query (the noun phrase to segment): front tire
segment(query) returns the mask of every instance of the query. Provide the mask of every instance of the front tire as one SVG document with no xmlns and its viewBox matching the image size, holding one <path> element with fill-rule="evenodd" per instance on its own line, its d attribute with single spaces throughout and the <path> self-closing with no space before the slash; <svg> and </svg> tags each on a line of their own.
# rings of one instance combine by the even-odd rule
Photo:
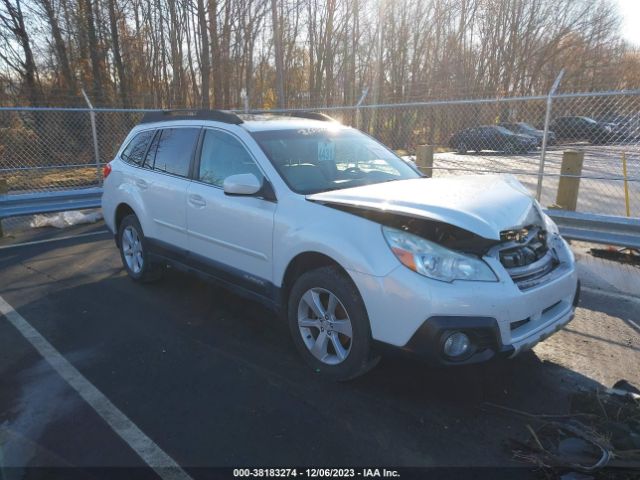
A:
<svg viewBox="0 0 640 480">
<path fill-rule="evenodd" d="M 378 359 L 371 355 L 371 334 L 368 316 L 362 299 L 353 282 L 335 267 L 322 267 L 302 274 L 297 280 L 291 290 L 288 301 L 288 322 L 294 344 L 303 358 L 316 372 L 334 380 L 342 381 L 352 379 L 365 373 L 377 363 Z"/>
<path fill-rule="evenodd" d="M 160 277 L 162 272 L 161 266 L 151 261 L 147 242 L 140 224 L 136 216 L 132 214 L 125 217 L 120 224 L 118 231 L 118 236 L 121 258 L 124 268 L 131 279 L 138 282 L 148 282 L 156 280 Z"/>
</svg>

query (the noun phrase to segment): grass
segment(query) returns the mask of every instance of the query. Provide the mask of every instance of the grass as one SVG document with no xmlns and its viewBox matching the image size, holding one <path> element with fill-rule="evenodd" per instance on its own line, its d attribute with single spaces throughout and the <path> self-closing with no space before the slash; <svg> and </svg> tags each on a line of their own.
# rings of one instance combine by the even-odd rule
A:
<svg viewBox="0 0 640 480">
<path fill-rule="evenodd" d="M 18 193 L 22 191 L 39 190 L 53 190 L 74 187 L 86 187 L 94 185 L 97 183 L 96 167 L 79 167 L 77 168 L 71 168 L 48 170 L 27 170 L 11 172 L 2 176 L 7 181 L 9 193 Z"/>
</svg>

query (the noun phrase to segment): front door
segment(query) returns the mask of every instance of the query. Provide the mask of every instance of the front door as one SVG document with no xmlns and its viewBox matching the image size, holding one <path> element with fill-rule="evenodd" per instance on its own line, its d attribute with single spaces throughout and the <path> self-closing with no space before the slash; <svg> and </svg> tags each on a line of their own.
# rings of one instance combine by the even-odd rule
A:
<svg viewBox="0 0 640 480">
<path fill-rule="evenodd" d="M 234 135 L 215 129 L 205 129 L 197 170 L 187 192 L 187 221 L 189 248 L 194 259 L 208 267 L 213 275 L 240 285 L 246 289 L 269 297 L 272 292 L 272 282 L 273 226 L 276 203 L 254 196 L 230 196 L 225 194 L 222 187 L 225 178 L 233 174 L 252 173 L 260 180 L 264 180 L 264 175 L 243 143 Z"/>
</svg>

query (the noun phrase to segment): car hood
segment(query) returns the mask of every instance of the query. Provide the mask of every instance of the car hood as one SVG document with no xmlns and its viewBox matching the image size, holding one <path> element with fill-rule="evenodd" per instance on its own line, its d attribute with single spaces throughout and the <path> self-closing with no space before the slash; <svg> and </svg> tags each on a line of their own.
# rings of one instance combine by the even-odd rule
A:
<svg viewBox="0 0 640 480">
<path fill-rule="evenodd" d="M 439 178 L 425 178 L 395 181 L 343 189 L 308 195 L 307 200 L 328 205 L 351 207 L 385 212 L 443 222 L 469 231 L 487 239 L 499 240 L 502 231 L 515 229 L 534 224 L 540 225 L 542 221 L 541 213 L 537 204 L 522 184 L 513 175 L 477 175 Z"/>
</svg>

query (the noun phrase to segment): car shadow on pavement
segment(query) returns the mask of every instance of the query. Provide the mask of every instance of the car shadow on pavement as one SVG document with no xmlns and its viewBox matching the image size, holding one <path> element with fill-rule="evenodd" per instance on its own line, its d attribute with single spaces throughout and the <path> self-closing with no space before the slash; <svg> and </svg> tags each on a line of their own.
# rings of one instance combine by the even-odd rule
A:
<svg viewBox="0 0 640 480">
<path fill-rule="evenodd" d="M 433 368 L 416 359 L 388 354 L 369 374 L 347 383 L 333 383 L 319 376 L 302 363 L 290 339 L 287 325 L 262 307 L 211 284 L 170 269 L 162 281 L 152 284 L 133 283 L 122 271 L 115 271 L 92 283 L 71 279 L 44 297 L 20 307 L 20 313 L 141 428 L 186 465 L 202 465 L 257 463 L 313 464 L 319 458 L 335 458 L 338 464 L 441 465 L 514 465 L 510 452 L 503 445 L 508 438 L 527 436 L 522 420 L 500 412 L 492 404 L 532 413 L 567 413 L 569 393 L 578 387 L 590 388 L 601 387 L 597 382 L 557 364 L 541 361 L 532 351 L 514 360 L 454 368 Z M 301 439 L 311 436 L 315 453 Z M 211 455 L 211 442 L 216 443 L 216 455 Z M 466 455 L 462 459 L 457 448 L 464 448 Z"/>
</svg>

